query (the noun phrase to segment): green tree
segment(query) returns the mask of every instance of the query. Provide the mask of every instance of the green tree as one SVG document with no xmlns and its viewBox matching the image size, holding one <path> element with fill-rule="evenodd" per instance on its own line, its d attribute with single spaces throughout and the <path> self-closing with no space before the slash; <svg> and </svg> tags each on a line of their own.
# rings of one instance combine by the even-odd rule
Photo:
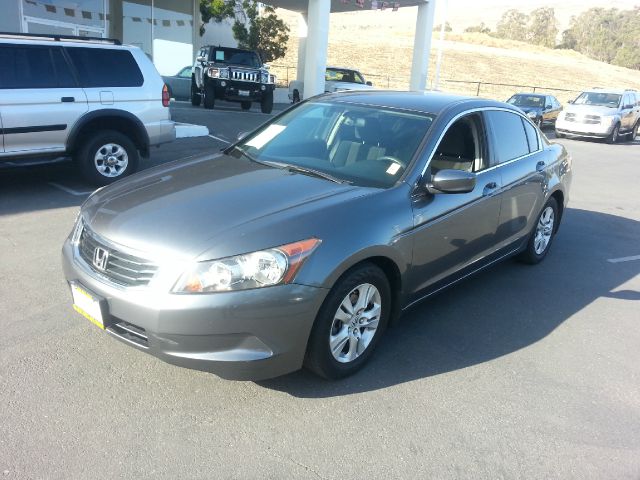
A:
<svg viewBox="0 0 640 480">
<path fill-rule="evenodd" d="M 284 56 L 286 52 L 290 28 L 276 15 L 274 7 L 264 5 L 261 9 L 256 2 L 248 0 L 200 0 L 200 8 L 202 20 L 205 24 L 211 20 L 219 23 L 226 19 L 233 20 L 232 30 L 234 37 L 238 42 L 239 47 L 257 51 L 261 55 L 263 62 L 270 62 Z M 205 30 L 203 25 L 199 31 L 202 36 Z"/>
<path fill-rule="evenodd" d="M 452 30 L 452 28 L 449 22 L 447 20 L 444 25 L 445 32 L 451 32 Z M 435 26 L 433 30 L 438 32 L 442 29 L 442 24 L 438 24 L 440 25 Z"/>
<path fill-rule="evenodd" d="M 521 41 L 527 41 L 527 32 L 528 16 L 525 14 L 515 9 L 511 9 L 504 13 L 497 25 L 496 32 L 496 36 L 503 38 Z"/>
<path fill-rule="evenodd" d="M 488 34 L 492 33 L 490 28 L 486 26 L 484 22 L 481 22 L 479 25 L 467 27 L 464 31 L 466 33 L 479 33 Z"/>
<path fill-rule="evenodd" d="M 526 37 L 528 42 L 534 44 L 552 48 L 556 45 L 556 40 L 559 31 L 557 25 L 554 9 L 549 7 L 534 9 L 529 16 L 529 22 Z"/>
</svg>

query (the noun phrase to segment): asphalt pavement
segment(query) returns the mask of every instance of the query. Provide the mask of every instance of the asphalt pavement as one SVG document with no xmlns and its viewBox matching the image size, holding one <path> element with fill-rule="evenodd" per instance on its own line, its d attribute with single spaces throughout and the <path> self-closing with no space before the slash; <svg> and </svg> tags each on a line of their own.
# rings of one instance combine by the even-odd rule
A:
<svg viewBox="0 0 640 480">
<path fill-rule="evenodd" d="M 193 478 L 198 479 L 375 479 L 382 478 L 539 479 L 640 479 L 640 226 L 640 142 L 612 145 L 591 141 L 560 140 L 573 156 L 574 182 L 562 226 L 546 260 L 533 268 L 510 260 L 461 283 L 410 310 L 396 328 L 390 328 L 369 365 L 356 376 L 337 382 L 326 382 L 304 371 L 259 383 L 226 381 L 209 374 L 175 367 L 118 342 L 75 313 L 61 269 L 60 250 L 81 204 L 91 190 L 68 164 L 17 171 L 0 171 L 0 472 L 5 479 Z M 216 150 L 270 118 L 256 111 L 242 112 L 233 106 L 207 111 L 178 103 L 172 107 L 174 119 L 208 126 L 211 136 L 180 140 L 155 150 L 142 168 Z"/>
</svg>

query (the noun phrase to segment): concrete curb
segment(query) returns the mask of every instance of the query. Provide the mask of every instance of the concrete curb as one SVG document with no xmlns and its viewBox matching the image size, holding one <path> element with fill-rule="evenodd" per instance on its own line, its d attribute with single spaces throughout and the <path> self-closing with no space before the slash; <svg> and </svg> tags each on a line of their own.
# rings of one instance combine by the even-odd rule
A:
<svg viewBox="0 0 640 480">
<path fill-rule="evenodd" d="M 176 132 L 176 138 L 182 138 L 203 137 L 209 135 L 209 131 L 206 126 L 200 125 L 181 123 L 176 122 L 175 126 Z"/>
</svg>

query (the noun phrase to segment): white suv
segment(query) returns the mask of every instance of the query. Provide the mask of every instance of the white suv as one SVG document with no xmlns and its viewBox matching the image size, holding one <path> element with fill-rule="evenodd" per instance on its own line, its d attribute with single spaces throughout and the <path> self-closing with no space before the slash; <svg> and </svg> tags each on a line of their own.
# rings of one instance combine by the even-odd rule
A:
<svg viewBox="0 0 640 480">
<path fill-rule="evenodd" d="M 615 90 L 595 89 L 582 92 L 558 117 L 556 124 L 556 135 L 560 138 L 567 136 L 572 137 L 605 138 L 608 143 L 616 143 L 623 137 L 631 141 L 637 136 L 640 125 L 640 94 L 633 90 Z"/>
<path fill-rule="evenodd" d="M 150 146 L 173 141 L 175 137 L 175 127 L 170 117 L 168 89 L 149 58 L 137 47 L 121 46 L 119 41 L 107 39 L 19 34 L 0 34 L 0 165 L 16 166 L 50 162 L 69 157 L 74 158 L 87 181 L 101 185 L 108 184 L 135 171 L 141 156 L 148 157 Z"/>
</svg>

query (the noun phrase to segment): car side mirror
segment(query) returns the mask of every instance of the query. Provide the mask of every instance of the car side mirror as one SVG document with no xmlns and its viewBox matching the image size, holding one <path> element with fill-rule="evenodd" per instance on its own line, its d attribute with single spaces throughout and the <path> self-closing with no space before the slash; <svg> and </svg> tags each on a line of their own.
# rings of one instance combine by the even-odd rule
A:
<svg viewBox="0 0 640 480">
<path fill-rule="evenodd" d="M 367 81 L 366 84 L 366 85 L 370 86 L 374 86 L 373 85 L 371 81 Z"/>
<path fill-rule="evenodd" d="M 263 64 L 263 68 L 266 70 L 270 70 L 271 66 L 268 64 Z"/>
<path fill-rule="evenodd" d="M 204 63 L 206 60 L 204 56 L 197 56 L 196 58 L 196 62 L 200 63 Z"/>
<path fill-rule="evenodd" d="M 626 109 L 630 109 L 634 108 L 634 106 L 630 104 L 628 105 L 626 105 L 622 108 Z"/>
<path fill-rule="evenodd" d="M 439 171 L 433 176 L 431 182 L 426 186 L 430 193 L 468 193 L 474 190 L 476 183 L 476 177 L 474 173 L 461 170 L 451 169 L 444 169 Z"/>
</svg>

